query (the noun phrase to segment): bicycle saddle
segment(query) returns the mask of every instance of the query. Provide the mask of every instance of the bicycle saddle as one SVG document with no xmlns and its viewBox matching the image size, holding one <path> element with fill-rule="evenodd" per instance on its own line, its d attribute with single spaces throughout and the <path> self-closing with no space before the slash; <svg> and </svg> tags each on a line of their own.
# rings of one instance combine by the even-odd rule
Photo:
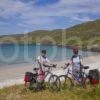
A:
<svg viewBox="0 0 100 100">
<path fill-rule="evenodd" d="M 35 71 L 39 70 L 39 68 L 33 68 L 34 72 Z"/>
<path fill-rule="evenodd" d="M 89 69 L 89 66 L 82 66 L 83 69 Z"/>
<path fill-rule="evenodd" d="M 52 67 L 56 68 L 57 64 L 53 64 Z"/>
</svg>

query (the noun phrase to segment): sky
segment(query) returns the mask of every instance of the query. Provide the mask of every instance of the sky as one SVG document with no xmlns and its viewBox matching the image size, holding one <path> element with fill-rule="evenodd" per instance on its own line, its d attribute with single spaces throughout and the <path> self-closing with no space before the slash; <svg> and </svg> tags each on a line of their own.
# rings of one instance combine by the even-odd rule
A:
<svg viewBox="0 0 100 100">
<path fill-rule="evenodd" d="M 83 23 L 88 21 L 92 21 L 100 18 L 100 0 L 0 0 L 0 35 L 11 34 L 21 34 L 37 30 L 45 30 L 62 29 L 68 28 L 77 24 Z"/>
</svg>

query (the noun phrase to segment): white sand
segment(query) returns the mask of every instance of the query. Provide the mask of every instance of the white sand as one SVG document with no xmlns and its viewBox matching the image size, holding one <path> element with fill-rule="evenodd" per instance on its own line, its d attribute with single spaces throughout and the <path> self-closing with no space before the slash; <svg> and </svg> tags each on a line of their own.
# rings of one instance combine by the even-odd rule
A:
<svg viewBox="0 0 100 100">
<path fill-rule="evenodd" d="M 17 84 L 23 84 L 24 82 L 24 75 L 26 71 L 28 71 L 32 72 L 33 67 L 37 66 L 34 64 L 29 64 L 25 63 L 27 64 L 19 64 L 9 65 L 5 67 L 0 67 L 0 88 L 6 87 Z M 84 62 L 83 60 L 84 65 L 88 66 L 87 65 L 91 67 L 87 70 L 87 72 L 91 69 L 99 69 L 100 72 L 100 55 L 96 55 L 98 56 L 93 56 L 84 58 Z M 65 74 L 66 73 L 66 69 L 65 71 L 60 68 L 60 67 L 65 65 L 63 64 L 67 61 L 63 61 L 59 62 L 55 62 L 54 61 L 55 65 L 56 63 L 58 68 L 53 70 L 52 72 L 57 75 Z"/>
</svg>

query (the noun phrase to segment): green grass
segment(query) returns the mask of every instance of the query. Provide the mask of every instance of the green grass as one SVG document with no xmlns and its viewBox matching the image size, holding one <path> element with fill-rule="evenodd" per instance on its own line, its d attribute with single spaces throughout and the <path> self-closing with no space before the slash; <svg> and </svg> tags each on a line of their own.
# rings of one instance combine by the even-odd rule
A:
<svg viewBox="0 0 100 100">
<path fill-rule="evenodd" d="M 55 93 L 57 92 L 51 92 L 48 90 L 47 89 L 43 91 L 39 92 L 26 91 L 25 87 L 23 86 L 25 85 L 16 85 L 14 86 L 2 89 L 0 89 L 0 100 L 100 100 L 100 85 L 98 86 L 92 87 L 94 86 L 88 87 L 86 88 L 88 89 L 84 89 L 80 87 L 77 87 L 72 90 L 63 90 L 59 92 Z"/>
</svg>

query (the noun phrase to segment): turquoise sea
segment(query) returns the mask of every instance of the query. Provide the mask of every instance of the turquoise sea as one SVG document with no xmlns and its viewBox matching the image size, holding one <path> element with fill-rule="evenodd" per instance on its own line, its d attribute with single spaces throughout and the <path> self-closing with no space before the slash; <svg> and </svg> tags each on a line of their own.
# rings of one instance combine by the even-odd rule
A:
<svg viewBox="0 0 100 100">
<path fill-rule="evenodd" d="M 29 63 L 34 62 L 37 57 L 40 53 L 40 52 L 42 49 L 46 49 L 47 51 L 47 57 L 52 61 L 57 61 L 66 60 L 67 58 L 71 58 L 72 54 L 72 49 L 70 48 L 58 46 L 46 45 L 27 45 L 11 44 L 1 44 L 0 47 L 0 66 L 10 64 L 16 64 L 25 63 Z M 82 55 L 84 57 L 93 55 L 96 53 L 85 51 L 80 51 L 80 55 Z"/>
</svg>

